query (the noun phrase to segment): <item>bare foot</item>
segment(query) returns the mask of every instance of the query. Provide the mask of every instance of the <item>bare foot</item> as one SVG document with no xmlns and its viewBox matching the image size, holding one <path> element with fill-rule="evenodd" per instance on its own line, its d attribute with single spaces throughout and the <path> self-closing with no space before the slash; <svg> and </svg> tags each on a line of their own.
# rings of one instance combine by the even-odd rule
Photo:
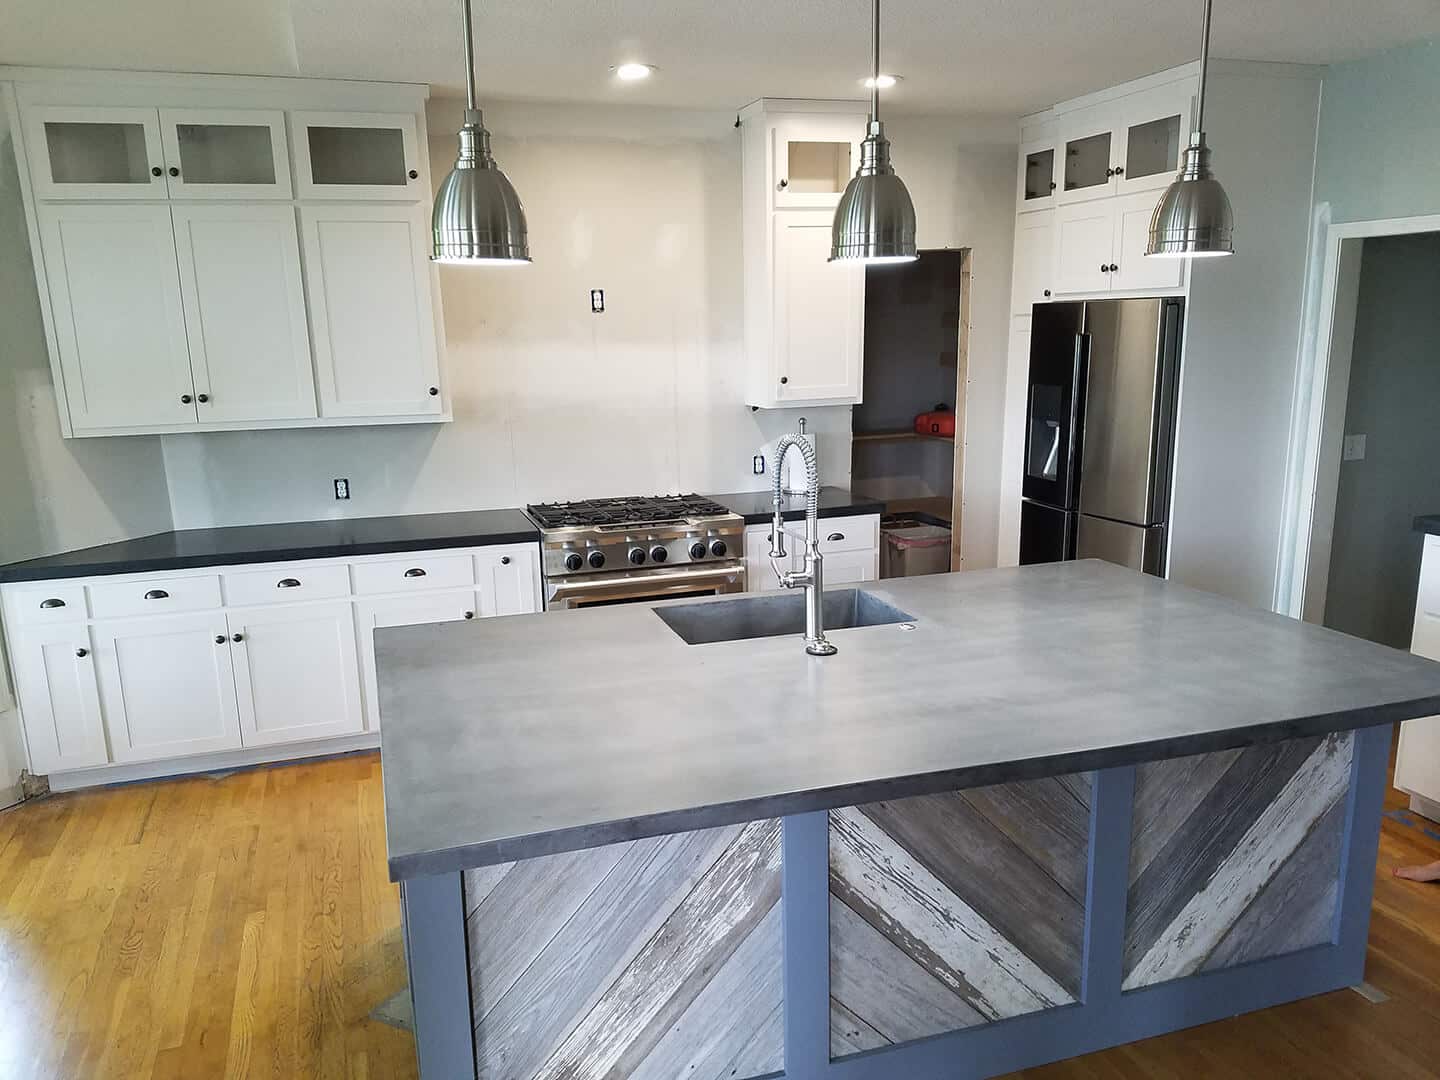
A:
<svg viewBox="0 0 1440 1080">
<path fill-rule="evenodd" d="M 1424 865 L 1418 866 L 1396 867 L 1393 872 L 1395 877 L 1420 882 L 1431 882 L 1440 881 L 1440 860 Z"/>
</svg>

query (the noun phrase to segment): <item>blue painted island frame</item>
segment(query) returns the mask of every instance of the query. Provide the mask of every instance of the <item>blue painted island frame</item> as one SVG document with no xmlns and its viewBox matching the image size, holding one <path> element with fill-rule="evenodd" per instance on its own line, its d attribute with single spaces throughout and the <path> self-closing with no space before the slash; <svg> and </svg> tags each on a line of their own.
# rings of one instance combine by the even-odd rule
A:
<svg viewBox="0 0 1440 1080">
<path fill-rule="evenodd" d="M 1082 972 L 1078 1002 L 831 1060 L 830 814 L 823 810 L 784 817 L 782 842 L 784 1071 L 770 1075 L 790 1080 L 965 1080 L 992 1077 L 1359 984 L 1363 978 L 1380 825 L 1392 729 L 1388 724 L 1354 731 L 1331 941 L 1271 958 L 1185 976 L 1138 989 L 1122 990 L 1132 832 L 1138 764 L 1102 769 L 1092 774 Z M 402 881 L 402 905 L 420 1071 L 424 1080 L 459 1080 L 476 1076 L 462 874 L 450 873 Z"/>
</svg>

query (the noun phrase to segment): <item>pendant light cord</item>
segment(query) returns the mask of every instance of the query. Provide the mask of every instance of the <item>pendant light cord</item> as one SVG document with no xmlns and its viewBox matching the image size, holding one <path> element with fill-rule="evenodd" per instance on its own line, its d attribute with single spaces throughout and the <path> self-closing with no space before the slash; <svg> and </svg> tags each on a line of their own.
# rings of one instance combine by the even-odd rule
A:
<svg viewBox="0 0 1440 1080">
<path fill-rule="evenodd" d="M 472 25 L 471 0 L 462 0 L 463 18 L 463 40 L 466 57 L 466 77 L 467 113 L 476 113 L 475 70 Z"/>
<path fill-rule="evenodd" d="M 871 122 L 878 122 L 879 79 L 880 70 L 880 0 L 874 0 L 873 7 L 872 36 L 873 49 L 872 66 L 872 85 Z"/>
<path fill-rule="evenodd" d="M 1196 120 L 1194 126 L 1195 131 L 1204 134 L 1204 116 L 1210 43 L 1212 0 L 1204 0 L 1203 24 Z"/>
</svg>

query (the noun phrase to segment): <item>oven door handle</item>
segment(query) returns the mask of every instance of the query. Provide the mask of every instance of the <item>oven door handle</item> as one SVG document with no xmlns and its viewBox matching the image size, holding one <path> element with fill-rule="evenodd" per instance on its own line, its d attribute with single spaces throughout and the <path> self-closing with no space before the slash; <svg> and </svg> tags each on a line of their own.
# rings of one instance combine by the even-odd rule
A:
<svg viewBox="0 0 1440 1080">
<path fill-rule="evenodd" d="M 744 565 L 733 565 L 722 568 L 660 572 L 651 571 L 622 578 L 596 577 L 558 583 L 553 586 L 549 596 L 550 601 L 557 603 L 599 596 L 621 597 L 653 594 L 660 600 L 666 591 L 683 591 L 715 585 L 739 584 L 744 573 Z"/>
</svg>

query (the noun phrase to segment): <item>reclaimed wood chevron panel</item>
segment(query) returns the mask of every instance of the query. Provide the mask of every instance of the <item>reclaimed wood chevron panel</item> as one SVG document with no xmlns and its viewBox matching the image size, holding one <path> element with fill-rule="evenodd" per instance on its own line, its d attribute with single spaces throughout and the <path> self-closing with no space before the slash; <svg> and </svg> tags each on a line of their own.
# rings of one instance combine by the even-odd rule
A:
<svg viewBox="0 0 1440 1080">
<path fill-rule="evenodd" d="M 1200 972 L 1279 955 L 1331 941 L 1334 929 L 1346 795 L 1349 789 L 1353 735 L 1342 733 L 1137 766 L 1124 963 L 1124 989 L 1133 989 Z"/>
<path fill-rule="evenodd" d="M 585 1080 L 603 1077 L 686 1077 L 734 1080 L 777 1072 L 783 1067 L 780 821 L 772 821 L 652 838 L 467 872 L 463 875 L 477 1074 L 483 1080 Z"/>
<path fill-rule="evenodd" d="M 1081 982 L 1091 790 L 1089 775 L 1016 783 L 841 809 L 830 813 L 830 894 L 831 1054 L 833 1058 L 1076 1002 Z"/>
</svg>

